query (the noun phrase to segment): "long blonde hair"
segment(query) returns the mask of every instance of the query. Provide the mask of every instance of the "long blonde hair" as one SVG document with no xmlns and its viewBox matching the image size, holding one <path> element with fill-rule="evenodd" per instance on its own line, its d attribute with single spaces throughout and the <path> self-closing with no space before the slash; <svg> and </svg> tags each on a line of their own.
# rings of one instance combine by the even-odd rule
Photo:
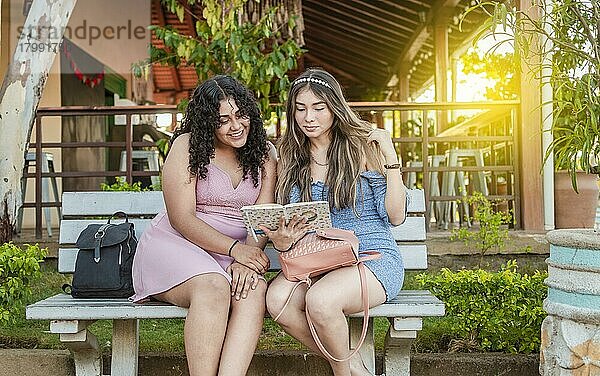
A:
<svg viewBox="0 0 600 376">
<path fill-rule="evenodd" d="M 287 107 L 287 128 L 279 144 L 280 165 L 277 186 L 277 202 L 288 203 L 291 190 L 295 185 L 299 188 L 302 201 L 311 201 L 310 142 L 295 120 L 296 104 L 296 96 L 306 88 L 310 89 L 317 97 L 324 101 L 334 116 L 333 124 L 331 128 L 331 142 L 327 151 L 328 172 L 324 183 L 328 188 L 328 200 L 331 206 L 339 209 L 349 207 L 356 208 L 357 187 L 360 187 L 360 175 L 367 166 L 373 166 L 383 174 L 381 154 L 377 148 L 367 145 L 367 138 L 372 129 L 372 124 L 359 118 L 346 102 L 340 85 L 332 75 L 322 69 L 309 69 L 298 77 L 293 83 L 288 94 Z"/>
</svg>

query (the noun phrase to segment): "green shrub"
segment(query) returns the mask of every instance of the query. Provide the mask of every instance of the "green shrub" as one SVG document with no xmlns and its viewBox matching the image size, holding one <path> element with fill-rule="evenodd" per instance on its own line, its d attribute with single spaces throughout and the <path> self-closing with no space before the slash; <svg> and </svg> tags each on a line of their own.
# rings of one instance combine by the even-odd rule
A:
<svg viewBox="0 0 600 376">
<path fill-rule="evenodd" d="M 540 328 L 543 319 L 546 315 L 542 308 L 542 303 L 547 294 L 547 290 L 543 283 L 548 273 L 537 272 L 531 275 L 517 273 L 517 261 L 510 261 L 498 272 L 489 272 L 482 270 L 462 270 L 455 272 L 445 268 L 433 275 L 422 273 L 415 278 L 420 288 L 428 289 L 445 303 L 448 322 L 447 328 L 453 339 L 450 344 L 450 351 L 474 350 L 479 351 L 498 351 L 514 353 L 528 353 L 538 351 L 540 342 Z"/>
<path fill-rule="evenodd" d="M 494 210 L 495 203 L 489 200 L 481 192 L 474 192 L 473 196 L 466 200 L 468 205 L 475 205 L 474 215 L 471 219 L 479 224 L 479 229 L 475 231 L 464 228 L 456 229 L 452 231 L 451 240 L 459 239 L 464 241 L 467 246 L 471 242 L 475 243 L 477 249 L 480 255 L 479 266 L 481 268 L 483 260 L 483 256 L 493 247 L 503 247 L 505 241 L 508 237 L 508 230 L 505 225 L 512 223 L 512 216 L 504 212 Z"/>
<path fill-rule="evenodd" d="M 143 190 L 140 182 L 134 182 L 133 184 L 129 184 L 126 180 L 121 177 L 115 177 L 116 181 L 114 184 L 110 185 L 105 183 L 101 183 L 101 191 L 128 191 L 139 192 Z"/>
<path fill-rule="evenodd" d="M 32 281 L 40 277 L 40 264 L 46 254 L 46 249 L 40 249 L 38 245 L 25 245 L 24 250 L 10 242 L 0 245 L 0 324 L 7 323 L 14 319 L 13 315 L 31 294 L 31 290 L 30 285 Z"/>
</svg>

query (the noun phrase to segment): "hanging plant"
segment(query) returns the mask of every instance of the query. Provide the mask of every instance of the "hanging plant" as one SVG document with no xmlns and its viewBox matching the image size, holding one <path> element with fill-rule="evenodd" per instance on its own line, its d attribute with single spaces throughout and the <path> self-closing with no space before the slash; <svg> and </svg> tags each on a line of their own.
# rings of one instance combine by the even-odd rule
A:
<svg viewBox="0 0 600 376">
<path fill-rule="evenodd" d="M 297 68 L 297 59 L 304 51 L 293 38 L 285 39 L 277 26 L 276 18 L 279 10 L 278 6 L 267 8 L 263 17 L 253 22 L 244 22 L 244 6 L 247 0 L 202 1 L 203 11 L 201 17 L 191 13 L 189 9 L 183 7 L 178 0 L 165 0 L 161 2 L 183 22 L 186 11 L 190 13 L 192 18 L 196 18 L 195 27 L 196 37 L 182 34 L 170 27 L 151 26 L 154 35 L 164 43 L 165 48 L 158 48 L 151 46 L 151 59 L 132 65 L 133 73 L 142 76 L 146 71 L 145 66 L 157 63 L 175 66 L 186 65 L 194 68 L 201 82 L 217 74 L 228 74 L 239 80 L 256 94 L 262 112 L 266 120 L 271 117 L 270 101 L 275 101 L 281 103 L 285 102 L 290 82 L 287 75 L 288 71 Z M 296 18 L 290 17 L 285 25 L 280 25 L 287 30 L 296 28 Z M 198 1 L 187 0 L 188 5 L 192 5 Z"/>
</svg>

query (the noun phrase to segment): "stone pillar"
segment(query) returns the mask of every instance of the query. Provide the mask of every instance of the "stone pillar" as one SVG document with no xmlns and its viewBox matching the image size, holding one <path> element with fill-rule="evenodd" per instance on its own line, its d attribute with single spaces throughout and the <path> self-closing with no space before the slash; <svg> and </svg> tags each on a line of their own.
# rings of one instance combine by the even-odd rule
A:
<svg viewBox="0 0 600 376">
<path fill-rule="evenodd" d="M 540 366 L 540 373 L 544 376 L 563 376 L 600 375 L 600 234 L 588 229 L 576 229 L 572 230 L 555 230 L 548 233 L 547 238 L 550 243 L 550 256 L 548 260 L 548 277 L 545 282 L 548 287 L 548 296 L 544 303 L 544 309 L 549 314 L 542 324 Z"/>
</svg>

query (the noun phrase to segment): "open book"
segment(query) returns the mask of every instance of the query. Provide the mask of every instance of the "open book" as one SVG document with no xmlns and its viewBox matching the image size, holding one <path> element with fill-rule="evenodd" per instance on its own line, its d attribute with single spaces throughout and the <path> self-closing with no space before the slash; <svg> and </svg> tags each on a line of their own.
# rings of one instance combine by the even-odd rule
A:
<svg viewBox="0 0 600 376">
<path fill-rule="evenodd" d="M 282 216 L 288 221 L 295 215 L 306 217 L 310 226 L 310 230 L 321 228 L 332 228 L 328 201 L 313 201 L 311 202 L 305 202 L 291 203 L 286 205 L 274 204 L 261 204 L 245 206 L 241 208 L 245 225 L 249 233 L 257 240 L 257 236 L 265 233 L 257 226 L 262 225 L 272 230 L 276 230 L 279 226 L 279 221 Z"/>
</svg>

